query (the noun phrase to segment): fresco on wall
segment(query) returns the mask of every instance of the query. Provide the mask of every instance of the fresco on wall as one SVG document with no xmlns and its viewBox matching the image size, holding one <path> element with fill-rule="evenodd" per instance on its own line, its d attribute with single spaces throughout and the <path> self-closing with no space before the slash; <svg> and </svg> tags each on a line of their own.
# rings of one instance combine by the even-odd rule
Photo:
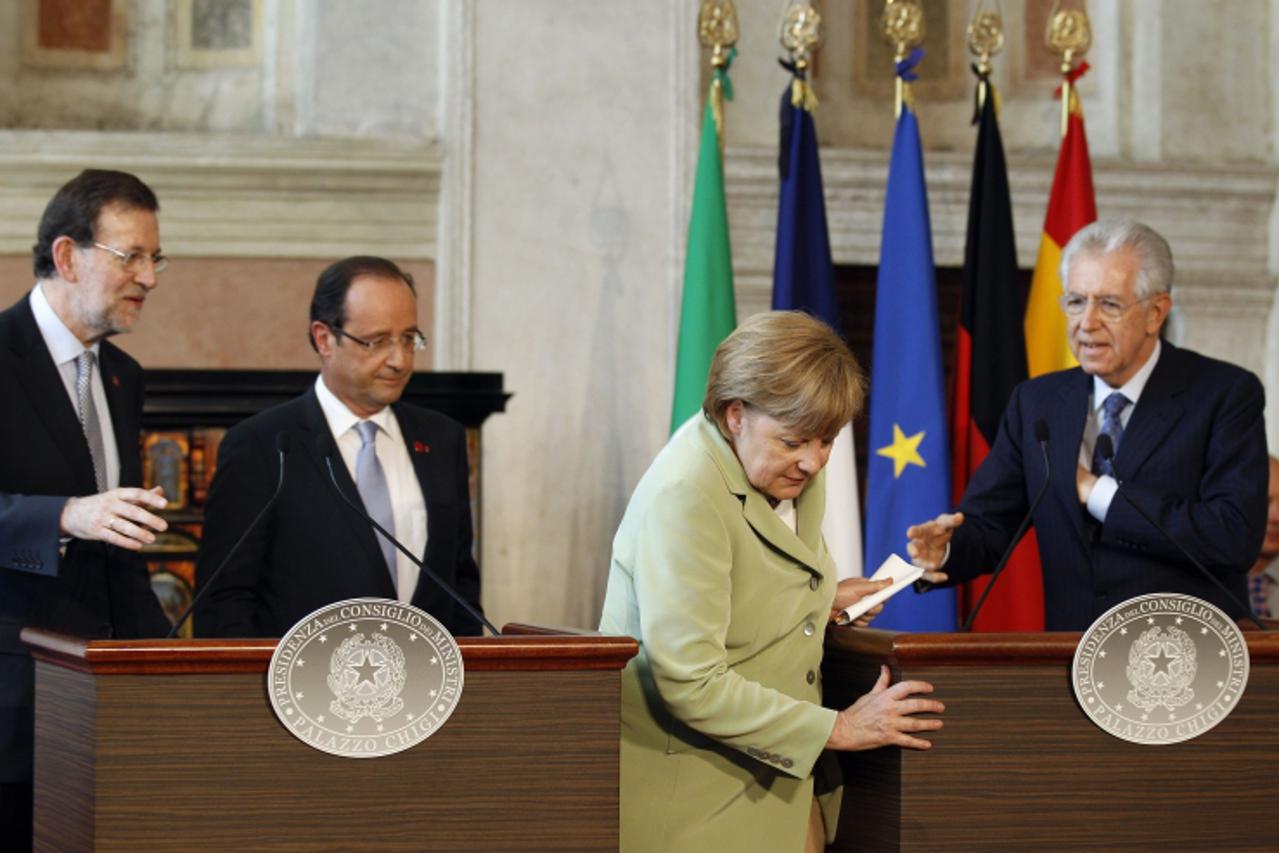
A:
<svg viewBox="0 0 1279 853">
<path fill-rule="evenodd" d="M 127 29 L 126 2 L 109 0 L 24 0 L 22 10 L 22 63 L 29 67 L 59 69 L 118 69 L 125 65 L 125 37 Z"/>
</svg>

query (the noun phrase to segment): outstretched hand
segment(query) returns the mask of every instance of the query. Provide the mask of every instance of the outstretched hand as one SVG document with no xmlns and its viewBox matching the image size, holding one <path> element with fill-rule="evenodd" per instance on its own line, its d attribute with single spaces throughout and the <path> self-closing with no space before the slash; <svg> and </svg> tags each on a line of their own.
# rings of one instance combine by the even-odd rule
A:
<svg viewBox="0 0 1279 853">
<path fill-rule="evenodd" d="M 908 540 L 907 551 L 913 564 L 925 570 L 923 579 L 933 584 L 942 583 L 948 579 L 948 575 L 940 570 L 947 553 L 947 548 L 955 530 L 963 524 L 965 518 L 962 513 L 943 513 L 933 520 L 910 526 L 906 532 Z"/>
<path fill-rule="evenodd" d="M 99 494 L 68 499 L 60 515 L 60 530 L 63 535 L 84 540 L 96 540 L 135 551 L 155 541 L 155 534 L 167 529 L 167 522 L 147 509 L 163 510 L 167 504 L 160 485 L 149 490 L 133 487 L 118 488 Z"/>
</svg>

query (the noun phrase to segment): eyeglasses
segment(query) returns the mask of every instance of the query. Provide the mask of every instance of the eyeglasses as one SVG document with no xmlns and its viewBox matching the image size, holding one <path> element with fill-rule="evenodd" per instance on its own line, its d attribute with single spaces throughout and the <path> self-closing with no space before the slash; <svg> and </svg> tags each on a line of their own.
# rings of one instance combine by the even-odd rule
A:
<svg viewBox="0 0 1279 853">
<path fill-rule="evenodd" d="M 407 333 L 397 338 L 390 336 L 383 336 L 370 340 L 366 340 L 351 334 L 336 326 L 329 327 L 337 336 L 347 338 L 364 349 L 366 353 L 373 355 L 387 355 L 395 346 L 415 354 L 424 349 L 427 344 L 427 337 L 419 331 Z"/>
<path fill-rule="evenodd" d="M 1094 305 L 1103 318 L 1110 320 L 1119 320 L 1135 305 L 1156 298 L 1159 294 L 1155 294 L 1125 303 L 1113 297 L 1093 297 L 1070 293 L 1065 293 L 1060 298 L 1060 304 L 1067 316 L 1078 317 L 1084 314 L 1089 304 Z"/>
<path fill-rule="evenodd" d="M 169 258 L 158 252 L 151 256 L 145 253 L 133 251 L 126 252 L 98 242 L 92 242 L 93 247 L 107 252 L 117 257 L 125 268 L 134 271 L 139 270 L 143 261 L 149 261 L 157 274 L 165 270 L 169 263 Z"/>
</svg>

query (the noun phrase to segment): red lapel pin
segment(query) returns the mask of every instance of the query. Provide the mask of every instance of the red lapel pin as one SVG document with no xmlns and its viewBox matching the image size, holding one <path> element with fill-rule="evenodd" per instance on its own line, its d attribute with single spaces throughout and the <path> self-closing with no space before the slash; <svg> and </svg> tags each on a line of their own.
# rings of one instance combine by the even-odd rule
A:
<svg viewBox="0 0 1279 853">
<path fill-rule="evenodd" d="M 414 441 L 413 447 L 414 452 L 421 454 L 430 453 L 430 446 L 420 441 Z"/>
<path fill-rule="evenodd" d="M 110 380 L 113 387 L 120 388 L 121 384 L 120 380 L 117 376 L 113 375 Z"/>
</svg>

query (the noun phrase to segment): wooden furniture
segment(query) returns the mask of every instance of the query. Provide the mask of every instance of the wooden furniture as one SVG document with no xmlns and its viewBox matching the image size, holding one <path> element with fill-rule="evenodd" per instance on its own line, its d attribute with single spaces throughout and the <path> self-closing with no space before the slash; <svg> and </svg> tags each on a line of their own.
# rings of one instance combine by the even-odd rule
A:
<svg viewBox="0 0 1279 853">
<path fill-rule="evenodd" d="M 620 670 L 639 648 L 633 638 L 561 634 L 509 625 L 501 637 L 460 638 L 466 679 L 459 707 L 440 731 L 411 749 L 378 760 L 341 758 L 315 750 L 289 734 L 277 720 L 267 701 L 265 675 L 275 640 L 88 641 L 28 628 L 22 635 L 36 659 L 35 850 L 44 850 L 465 850 L 617 850 Z"/>
<path fill-rule="evenodd" d="M 846 785 L 837 850 L 911 850 L 1262 849 L 1279 845 L 1279 810 L 1275 807 L 1279 766 L 1279 632 L 1249 631 L 1250 682 L 1234 713 L 1209 732 L 1190 741 L 1161 747 L 1121 741 L 1097 728 L 1078 707 L 1070 685 L 1070 666 L 1080 634 L 901 634 L 887 631 L 832 629 L 827 633 L 824 681 L 827 705 L 842 708 L 871 687 L 882 663 L 891 666 L 894 681 L 920 679 L 933 683 L 936 697 L 945 703 L 944 728 L 933 736 L 929 752 L 891 748 L 841 755 Z"/>
</svg>

